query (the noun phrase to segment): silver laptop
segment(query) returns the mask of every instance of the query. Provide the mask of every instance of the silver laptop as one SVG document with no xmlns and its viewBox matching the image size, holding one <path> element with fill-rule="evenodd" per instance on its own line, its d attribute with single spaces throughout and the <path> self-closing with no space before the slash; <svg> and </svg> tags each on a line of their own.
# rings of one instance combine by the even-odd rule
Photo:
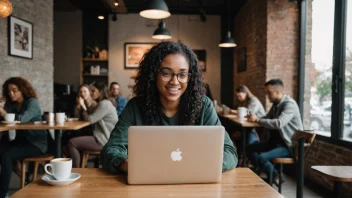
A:
<svg viewBox="0 0 352 198">
<path fill-rule="evenodd" d="M 128 129 L 128 184 L 174 184 L 197 183 L 215 183 L 221 181 L 223 156 L 224 138 L 224 127 L 220 126 L 133 126 Z"/>
</svg>

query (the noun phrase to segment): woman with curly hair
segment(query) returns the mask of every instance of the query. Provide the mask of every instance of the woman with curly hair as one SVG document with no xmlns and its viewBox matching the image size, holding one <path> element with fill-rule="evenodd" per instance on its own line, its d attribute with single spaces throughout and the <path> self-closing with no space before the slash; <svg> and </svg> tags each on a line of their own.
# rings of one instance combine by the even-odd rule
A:
<svg viewBox="0 0 352 198">
<path fill-rule="evenodd" d="M 9 187 L 13 166 L 13 165 L 17 160 L 21 160 L 25 158 L 39 156 L 47 151 L 47 133 L 43 130 L 25 130 L 21 131 L 17 130 L 18 131 L 10 131 L 2 137 L 0 145 L 1 168 L 0 183 L 0 197 L 5 197 Z M 4 108 L 0 107 L 0 120 L 3 120 L 7 113 L 11 113 L 15 114 L 15 119 L 23 123 L 28 122 L 41 121 L 41 110 L 36 93 L 30 83 L 26 80 L 20 77 L 12 77 L 5 81 L 2 88 L 2 94 L 6 101 Z"/>
<path fill-rule="evenodd" d="M 202 72 L 195 54 L 190 47 L 183 44 L 172 42 L 163 42 L 151 48 L 145 55 L 139 66 L 135 85 L 133 90 L 136 97 L 130 100 L 119 117 L 119 121 L 112 132 L 109 140 L 101 152 L 101 161 L 104 169 L 110 172 L 115 173 L 122 171 L 127 173 L 128 161 L 127 146 L 128 148 L 128 129 L 130 126 L 143 125 L 221 125 L 213 106 L 212 102 L 209 98 L 205 97 L 205 87 L 203 81 Z M 227 133 L 225 133 L 223 164 L 222 170 L 226 171 L 233 168 L 237 165 L 237 155 L 234 146 Z"/>
</svg>

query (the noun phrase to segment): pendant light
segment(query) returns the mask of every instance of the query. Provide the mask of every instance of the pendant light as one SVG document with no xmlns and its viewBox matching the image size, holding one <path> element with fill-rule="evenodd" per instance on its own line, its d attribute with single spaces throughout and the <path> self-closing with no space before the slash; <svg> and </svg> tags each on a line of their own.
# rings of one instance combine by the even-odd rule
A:
<svg viewBox="0 0 352 198">
<path fill-rule="evenodd" d="M 142 11 L 140 13 L 141 16 L 145 18 L 152 19 L 163 19 L 168 17 L 172 14 L 169 11 L 168 7 L 164 0 L 148 0 L 148 2 L 146 8 Z"/>
<path fill-rule="evenodd" d="M 8 17 L 12 12 L 13 9 L 12 6 L 11 2 L 8 0 L 0 0 L 0 16 L 4 18 Z"/>
<path fill-rule="evenodd" d="M 228 4 L 228 20 L 227 18 L 228 24 L 228 30 L 226 36 L 227 37 L 223 37 L 220 42 L 219 47 L 223 47 L 227 48 L 231 47 L 235 47 L 238 45 L 236 45 L 234 40 L 231 36 L 231 33 L 229 27 L 230 27 L 229 23 L 230 25 L 230 19 L 229 14 L 230 16 L 229 12 L 230 14 L 229 8 L 230 8 L 229 4 L 229 0 L 227 0 Z"/>
<path fill-rule="evenodd" d="M 159 24 L 159 27 L 155 30 L 153 35 L 152 38 L 154 39 L 165 40 L 170 39 L 173 37 L 170 34 L 170 33 L 166 27 L 165 23 L 162 19 Z"/>
</svg>

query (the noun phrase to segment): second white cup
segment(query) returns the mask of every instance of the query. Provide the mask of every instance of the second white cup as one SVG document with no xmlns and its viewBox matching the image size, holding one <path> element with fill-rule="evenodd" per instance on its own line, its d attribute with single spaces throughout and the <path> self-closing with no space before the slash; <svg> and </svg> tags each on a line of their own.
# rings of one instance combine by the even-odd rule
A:
<svg viewBox="0 0 352 198">
<path fill-rule="evenodd" d="M 238 119 L 241 120 L 245 120 L 245 115 L 246 117 L 248 113 L 248 109 L 244 107 L 239 107 L 238 110 Z"/>
<path fill-rule="evenodd" d="M 66 116 L 65 113 L 56 113 L 55 117 L 56 123 L 57 124 L 64 124 L 65 120 L 66 120 Z"/>
</svg>

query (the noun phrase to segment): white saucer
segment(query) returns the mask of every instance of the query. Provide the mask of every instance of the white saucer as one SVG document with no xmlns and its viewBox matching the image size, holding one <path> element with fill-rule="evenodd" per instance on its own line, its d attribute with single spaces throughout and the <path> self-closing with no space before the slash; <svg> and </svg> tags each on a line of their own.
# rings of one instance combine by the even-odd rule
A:
<svg viewBox="0 0 352 198">
<path fill-rule="evenodd" d="M 51 185 L 56 186 L 63 186 L 68 185 L 74 182 L 80 178 L 82 176 L 78 173 L 71 173 L 70 177 L 66 180 L 60 181 L 56 180 L 53 176 L 47 174 L 42 177 L 42 180 Z"/>
<path fill-rule="evenodd" d="M 1 123 L 11 126 L 16 124 L 21 122 L 19 121 L 1 121 Z"/>
</svg>

